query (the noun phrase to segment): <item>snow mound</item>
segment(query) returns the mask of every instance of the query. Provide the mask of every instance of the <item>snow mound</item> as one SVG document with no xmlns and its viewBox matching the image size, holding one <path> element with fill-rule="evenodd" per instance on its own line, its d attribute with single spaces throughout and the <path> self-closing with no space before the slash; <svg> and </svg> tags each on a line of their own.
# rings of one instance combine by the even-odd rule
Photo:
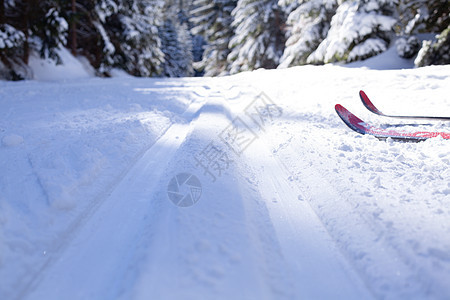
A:
<svg viewBox="0 0 450 300">
<path fill-rule="evenodd" d="M 88 78 L 95 76 L 95 71 L 85 57 L 75 57 L 65 48 L 57 50 L 62 62 L 61 64 L 56 64 L 55 60 L 46 59 L 42 59 L 36 54 L 30 57 L 29 65 L 33 72 L 33 79 L 41 81 L 67 80 L 72 79 Z"/>
</svg>

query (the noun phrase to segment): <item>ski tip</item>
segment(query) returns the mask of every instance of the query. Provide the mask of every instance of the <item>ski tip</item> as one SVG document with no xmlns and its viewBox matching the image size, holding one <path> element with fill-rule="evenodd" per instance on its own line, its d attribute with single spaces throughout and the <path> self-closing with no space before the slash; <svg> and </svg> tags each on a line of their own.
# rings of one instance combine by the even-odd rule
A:
<svg viewBox="0 0 450 300">
<path fill-rule="evenodd" d="M 366 102 L 371 103 L 371 102 L 366 93 L 362 90 L 360 90 L 359 93 L 360 97 L 363 102 Z"/>
<path fill-rule="evenodd" d="M 375 106 L 370 100 L 366 94 L 363 90 L 360 90 L 359 94 L 362 102 L 365 107 L 370 111 L 374 113 L 379 115 L 383 115 L 383 113 L 375 107 Z"/>
<path fill-rule="evenodd" d="M 351 129 L 361 134 L 366 134 L 367 129 L 364 122 L 353 114 L 340 104 L 336 104 L 335 107 L 336 112 L 343 122 Z"/>
<path fill-rule="evenodd" d="M 335 107 L 335 109 L 339 116 L 348 116 L 349 111 L 344 107 L 340 104 L 336 104 Z"/>
<path fill-rule="evenodd" d="M 336 104 L 335 107 L 336 112 L 340 115 L 343 115 L 348 116 L 349 112 L 347 109 L 340 104 Z"/>
<path fill-rule="evenodd" d="M 347 124 L 347 121 L 352 114 L 346 108 L 339 104 L 336 104 L 335 106 L 335 110 L 336 112 L 342 120 L 343 119 Z"/>
<path fill-rule="evenodd" d="M 368 99 L 368 97 L 364 91 L 362 89 L 361 91 L 360 89 L 359 94 L 362 100 L 363 99 Z"/>
</svg>

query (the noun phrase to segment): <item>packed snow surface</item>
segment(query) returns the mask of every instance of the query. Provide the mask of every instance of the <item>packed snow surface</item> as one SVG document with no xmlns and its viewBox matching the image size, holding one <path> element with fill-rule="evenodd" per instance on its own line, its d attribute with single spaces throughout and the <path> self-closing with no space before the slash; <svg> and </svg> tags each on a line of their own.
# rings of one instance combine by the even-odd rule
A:
<svg viewBox="0 0 450 300">
<path fill-rule="evenodd" d="M 223 78 L 144 79 L 125 77 L 102 79 L 89 77 L 58 81 L 0 82 L 0 299 L 424 299 L 449 299 L 450 293 L 450 141 L 438 138 L 419 143 L 384 142 L 352 132 L 334 113 L 334 104 L 340 103 L 364 120 L 381 126 L 398 121 L 373 115 L 364 108 L 357 94 L 361 88 L 381 110 L 389 114 L 450 115 L 450 66 L 402 70 L 374 70 L 333 66 L 305 66 L 282 70 L 250 72 Z M 400 129 L 450 131 L 450 123 L 401 122 Z"/>
</svg>

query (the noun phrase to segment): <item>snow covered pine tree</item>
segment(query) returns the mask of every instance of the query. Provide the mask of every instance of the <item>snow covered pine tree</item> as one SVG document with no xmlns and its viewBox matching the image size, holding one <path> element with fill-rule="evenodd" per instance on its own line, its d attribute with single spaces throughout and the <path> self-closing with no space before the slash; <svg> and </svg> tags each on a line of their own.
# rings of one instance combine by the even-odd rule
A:
<svg viewBox="0 0 450 300">
<path fill-rule="evenodd" d="M 443 64 L 450 64 L 450 17 L 449 13 L 450 9 L 450 2 L 446 0 L 402 0 L 399 5 L 400 17 L 402 28 L 401 34 L 414 37 L 415 34 L 422 33 L 440 33 L 435 40 L 427 40 L 423 42 L 421 51 L 415 61 L 416 66 L 421 66 Z"/>
<path fill-rule="evenodd" d="M 174 77 L 192 76 L 194 74 L 193 65 L 192 38 L 189 32 L 187 21 L 188 19 L 185 15 L 184 10 L 189 11 L 189 9 L 183 1 L 166 0 L 163 11 L 164 11 L 164 22 L 163 26 L 159 28 L 159 34 L 162 44 L 161 48 L 164 54 L 163 71 L 163 76 Z"/>
<path fill-rule="evenodd" d="M 57 53 L 56 49 L 63 47 L 66 43 L 68 25 L 65 19 L 61 17 L 60 8 L 57 0 L 47 0 L 43 1 L 31 0 L 27 1 L 21 0 L 0 1 L 0 4 L 0 48 L 0 57 L 1 61 L 0 70 L 0 77 L 11 79 L 23 79 L 32 77 L 31 71 L 27 65 L 29 57 L 33 52 L 37 53 L 43 58 L 49 58 L 58 61 L 59 63 L 60 59 Z"/>
<path fill-rule="evenodd" d="M 119 6 L 116 14 L 111 16 L 105 25 L 105 29 L 108 34 L 115 49 L 115 54 L 112 60 L 112 65 L 121 69 L 135 76 L 156 76 L 161 74 L 163 70 L 162 65 L 164 58 L 164 54 L 162 51 L 161 41 L 158 34 L 159 28 L 162 24 L 162 17 L 164 2 L 163 0 L 138 0 L 128 1 L 122 0 Z"/>
<path fill-rule="evenodd" d="M 429 41 L 424 41 L 422 49 L 419 52 L 418 56 L 415 61 L 416 66 L 439 65 L 450 64 L 450 26 L 445 30 L 441 34 L 437 36 L 437 41 L 433 42 Z"/>
<path fill-rule="evenodd" d="M 186 24 L 179 24 L 176 18 L 169 18 L 164 21 L 164 26 L 159 30 L 162 43 L 162 50 L 164 54 L 163 73 L 164 76 L 173 77 L 181 77 L 193 75 L 193 68 L 192 41 Z"/>
<path fill-rule="evenodd" d="M 286 45 L 283 55 L 280 60 L 279 68 L 285 68 L 287 67 L 306 64 L 308 56 L 317 49 L 318 45 L 324 40 L 327 35 L 332 17 L 336 11 L 337 5 L 337 0 L 282 0 L 278 3 L 290 11 L 287 21 L 288 29 Z"/>
<path fill-rule="evenodd" d="M 331 21 L 331 27 L 325 39 L 320 44 L 317 49 L 306 59 L 310 63 L 326 63 L 340 61 L 348 62 L 365 59 L 378 54 L 386 50 L 394 34 L 394 26 L 397 22 L 395 16 L 395 5 L 398 0 L 349 0 L 341 3 Z"/>
<path fill-rule="evenodd" d="M 26 67 L 22 59 L 21 53 L 25 42 L 25 34 L 14 27 L 8 24 L 4 23 L 0 23 L 0 79 L 16 80 L 21 79 L 25 77 L 26 72 L 21 72 L 22 69 Z"/>
<path fill-rule="evenodd" d="M 235 34 L 230 42 L 231 53 L 228 56 L 228 61 L 231 65 L 230 72 L 232 74 L 244 71 L 262 68 L 272 69 L 277 67 L 284 48 L 284 36 L 282 29 L 284 22 L 284 16 L 282 11 L 278 5 L 276 0 L 239 0 L 237 6 L 232 13 L 234 20 L 232 24 L 235 28 Z"/>
<path fill-rule="evenodd" d="M 196 64 L 196 68 L 205 71 L 205 76 L 227 75 L 229 72 L 229 66 L 227 61 L 227 57 L 230 52 L 229 43 L 234 33 L 234 31 L 231 25 L 233 20 L 231 13 L 237 4 L 237 0 L 194 0 L 194 8 L 191 12 L 191 21 L 194 25 L 193 29 L 191 30 L 193 34 L 198 34 L 203 35 L 208 43 L 205 48 L 202 61 Z"/>
</svg>

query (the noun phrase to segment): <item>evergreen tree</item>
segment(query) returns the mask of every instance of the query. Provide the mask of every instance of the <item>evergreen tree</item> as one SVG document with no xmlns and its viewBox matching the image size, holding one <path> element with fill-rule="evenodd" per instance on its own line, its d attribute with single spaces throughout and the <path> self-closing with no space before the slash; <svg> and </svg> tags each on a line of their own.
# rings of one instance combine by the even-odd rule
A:
<svg viewBox="0 0 450 300">
<path fill-rule="evenodd" d="M 192 52 L 192 41 L 186 24 L 180 24 L 170 19 L 167 19 L 161 31 L 162 48 L 164 53 L 165 60 L 163 64 L 163 76 L 174 77 L 192 76 L 193 72 L 192 61 L 193 61 Z"/>
<path fill-rule="evenodd" d="M 429 41 L 425 41 L 422 48 L 419 53 L 415 61 L 415 65 L 419 67 L 431 65 L 439 65 L 450 64 L 450 26 L 440 34 L 437 36 L 437 40 L 433 42 Z"/>
<path fill-rule="evenodd" d="M 114 53 L 104 27 L 105 19 L 113 14 L 117 11 L 117 6 L 115 2 L 111 0 L 73 0 L 69 1 L 60 1 L 64 4 L 62 12 L 63 17 L 67 20 L 69 25 L 67 45 L 75 55 L 81 55 L 87 58 L 91 65 L 97 70 L 99 75 L 107 71 L 108 66 L 111 62 L 110 56 Z"/>
<path fill-rule="evenodd" d="M 419 54 L 415 62 L 417 66 L 422 66 L 434 64 L 450 64 L 449 51 L 449 44 L 448 29 L 450 26 L 450 2 L 446 0 L 402 0 L 399 5 L 401 28 L 400 35 L 412 36 L 407 39 L 413 39 L 415 34 L 420 33 L 441 33 L 435 41 L 430 40 L 424 41 Z M 416 54 L 419 47 L 415 47 L 414 55 Z"/>
<path fill-rule="evenodd" d="M 69 46 L 73 53 L 87 57 L 93 67 L 97 70 L 99 74 L 108 75 L 110 70 L 114 67 L 122 69 L 135 76 L 154 76 L 161 73 L 161 63 L 163 59 L 163 54 L 160 49 L 161 45 L 158 35 L 158 27 L 161 22 L 160 18 L 163 0 L 150 0 L 146 1 L 130 0 L 72 0 L 70 3 L 66 2 L 65 17 L 69 20 L 70 28 Z"/>
<path fill-rule="evenodd" d="M 414 57 L 418 52 L 420 48 L 420 43 L 418 39 L 414 36 L 405 37 L 401 36 L 396 40 L 395 44 L 397 52 L 399 56 L 406 59 L 410 59 Z"/>
<path fill-rule="evenodd" d="M 33 0 L 11 0 L 1 2 L 0 19 L 0 57 L 3 67 L 2 76 L 12 79 L 32 78 L 31 72 L 27 66 L 29 57 L 32 52 L 39 53 L 42 58 L 48 58 L 53 59 L 59 62 L 60 60 L 56 50 L 64 45 L 66 41 L 67 31 L 67 22 L 60 15 L 60 8 L 57 0 L 47 0 L 43 1 Z"/>
<path fill-rule="evenodd" d="M 285 39 L 281 28 L 284 26 L 284 16 L 282 11 L 278 5 L 276 0 L 239 0 L 237 6 L 232 13 L 234 20 L 232 25 L 235 27 L 235 34 L 230 41 L 231 52 L 228 56 L 228 60 L 231 65 L 230 70 L 231 74 L 243 71 L 251 70 L 259 68 L 276 68 L 283 51 Z"/>
<path fill-rule="evenodd" d="M 189 10 L 187 3 L 181 1 L 177 2 L 169 0 L 166 0 L 164 12 L 165 16 L 164 26 L 160 30 L 160 36 L 162 43 L 162 50 L 164 54 L 163 75 L 173 77 L 192 76 L 194 73 L 193 64 L 192 38 L 189 32 L 188 25 L 188 18 L 184 12 Z"/>
<path fill-rule="evenodd" d="M 396 18 L 394 17 L 396 0 L 350 0 L 340 4 L 331 22 L 331 27 L 325 39 L 320 44 L 317 50 L 310 55 L 307 60 L 310 63 L 325 63 L 339 61 L 351 62 L 357 60 L 362 60 L 380 53 L 386 50 L 394 34 L 394 27 L 397 22 Z"/>
<path fill-rule="evenodd" d="M 17 20 L 20 16 L 16 9 L 16 5 L 15 1 L 9 1 L 0 1 L 0 79 L 18 80 L 26 77 L 27 71 L 27 67 L 23 60 L 24 56 L 23 50 L 27 39 L 24 33 L 19 28 L 20 23 Z"/>
<path fill-rule="evenodd" d="M 42 58 L 50 58 L 60 63 L 61 61 L 59 56 L 56 50 L 63 48 L 67 44 L 68 24 L 66 20 L 61 15 L 59 5 L 55 5 L 55 1 L 39 1 L 40 11 L 44 17 L 36 20 L 31 27 L 33 36 L 39 38 L 37 42 L 38 46 L 37 50 Z"/>
<path fill-rule="evenodd" d="M 401 25 L 400 35 L 410 35 L 425 32 L 425 33 L 434 32 L 441 32 L 447 28 L 450 24 L 450 18 L 449 14 L 450 10 L 450 2 L 447 0 L 400 0 L 399 5 L 399 13 Z"/>
<path fill-rule="evenodd" d="M 237 4 L 237 0 L 196 0 L 194 3 L 194 8 L 191 12 L 193 16 L 191 20 L 194 24 L 192 31 L 195 35 L 199 34 L 205 37 L 208 44 L 206 45 L 202 61 L 196 64 L 197 69 L 204 70 L 206 76 L 226 75 L 229 71 L 227 57 L 230 53 L 229 44 L 234 32 L 231 25 L 233 20 L 231 13 Z"/>
<path fill-rule="evenodd" d="M 159 30 L 158 27 L 162 25 L 162 20 L 161 16 L 164 2 L 161 0 L 153 0 L 145 1 L 134 0 L 132 1 L 123 1 L 117 12 L 105 19 L 105 30 L 111 42 L 111 50 L 114 49 L 114 54 L 108 61 L 109 65 L 120 68 L 135 76 L 156 76 L 162 73 L 162 63 L 164 59 L 164 54 L 161 49 L 161 41 L 158 34 Z"/>
<path fill-rule="evenodd" d="M 287 20 L 287 25 L 289 26 L 288 35 L 289 37 L 286 42 L 286 47 L 280 61 L 280 68 L 306 64 L 308 56 L 313 52 L 326 37 L 330 26 L 331 19 L 336 11 L 337 4 L 336 0 L 288 0 L 279 2 L 281 6 L 288 7 L 288 10 L 292 10 Z"/>
<path fill-rule="evenodd" d="M 108 29 L 108 20 L 117 15 L 122 1 L 118 0 L 119 5 L 113 0 L 95 0 L 94 10 L 90 12 L 90 18 L 94 30 L 92 34 L 96 36 L 96 46 L 100 49 L 97 49 L 98 56 L 96 63 L 97 63 L 96 67 L 99 72 L 107 75 L 110 69 L 114 64 L 114 58 L 116 54 L 116 49 L 111 40 L 111 36 L 107 29 Z M 87 45 L 83 45 L 84 48 Z"/>
<path fill-rule="evenodd" d="M 26 39 L 24 33 L 18 30 L 12 26 L 4 23 L 5 24 L 0 24 L 0 79 L 16 80 L 25 78 L 28 71 L 22 59 L 22 50 Z"/>
</svg>

